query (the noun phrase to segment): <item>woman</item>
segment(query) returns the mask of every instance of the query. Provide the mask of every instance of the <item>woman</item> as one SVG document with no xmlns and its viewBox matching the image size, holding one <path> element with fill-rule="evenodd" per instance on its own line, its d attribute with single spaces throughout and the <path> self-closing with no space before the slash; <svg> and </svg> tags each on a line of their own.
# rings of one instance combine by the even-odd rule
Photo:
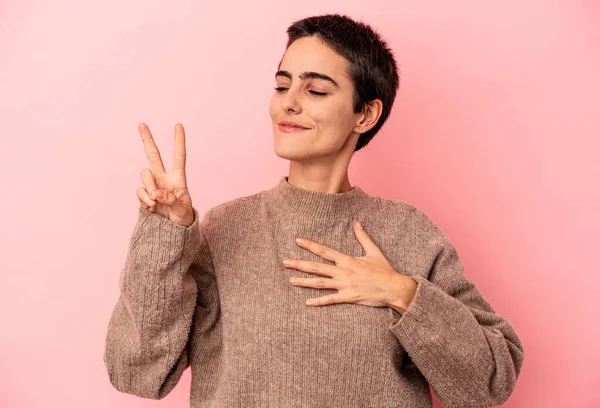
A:
<svg viewBox="0 0 600 408">
<path fill-rule="evenodd" d="M 467 277 L 454 246 L 430 218 L 409 203 L 373 197 L 348 181 L 348 167 L 353 154 L 368 143 L 388 117 L 399 84 L 396 63 L 385 42 L 368 26 L 341 15 L 326 15 L 298 20 L 288 29 L 289 43 L 276 73 L 276 89 L 270 105 L 276 155 L 290 160 L 289 173 L 273 188 L 212 207 L 201 221 L 188 193 L 185 172 L 185 138 L 182 125 L 176 125 L 173 170 L 167 174 L 148 128 L 142 123 L 139 128 L 152 169 L 142 171 L 143 187 L 139 189 L 140 211 L 120 281 L 121 293 L 109 324 L 104 358 L 112 385 L 120 391 L 158 400 L 169 394 L 188 365 L 192 369 L 191 407 L 432 407 L 429 384 L 445 407 L 489 407 L 503 403 L 512 393 L 523 362 L 523 346 L 509 322 L 497 314 Z"/>
</svg>

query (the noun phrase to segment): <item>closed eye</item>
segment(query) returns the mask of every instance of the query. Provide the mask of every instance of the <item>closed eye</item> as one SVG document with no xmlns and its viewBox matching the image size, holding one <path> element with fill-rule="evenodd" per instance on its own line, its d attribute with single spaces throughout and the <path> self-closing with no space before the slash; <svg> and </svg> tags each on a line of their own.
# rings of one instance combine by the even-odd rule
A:
<svg viewBox="0 0 600 408">
<path fill-rule="evenodd" d="M 327 95 L 327 93 L 310 90 L 309 92 L 312 94 L 319 96 L 323 96 Z M 276 87 L 275 90 L 280 93 L 281 93 L 288 89 L 289 88 L 283 87 Z"/>
</svg>

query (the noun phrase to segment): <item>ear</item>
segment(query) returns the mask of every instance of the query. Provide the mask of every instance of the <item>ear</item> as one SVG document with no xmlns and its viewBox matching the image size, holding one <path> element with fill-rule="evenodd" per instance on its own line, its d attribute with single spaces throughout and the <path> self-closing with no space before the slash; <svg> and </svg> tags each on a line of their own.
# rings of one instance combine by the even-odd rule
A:
<svg viewBox="0 0 600 408">
<path fill-rule="evenodd" d="M 359 116 L 358 120 L 353 130 L 355 132 L 361 134 L 366 132 L 375 126 L 379 119 L 381 115 L 382 111 L 382 102 L 379 98 L 374 100 L 366 103 L 365 104 L 362 111 Z"/>
</svg>

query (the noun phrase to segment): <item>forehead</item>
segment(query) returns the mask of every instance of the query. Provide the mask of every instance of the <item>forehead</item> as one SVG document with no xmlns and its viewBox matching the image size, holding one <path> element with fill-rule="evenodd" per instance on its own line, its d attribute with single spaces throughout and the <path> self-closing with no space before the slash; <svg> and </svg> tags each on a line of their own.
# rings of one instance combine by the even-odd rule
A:
<svg viewBox="0 0 600 408">
<path fill-rule="evenodd" d="M 325 74 L 335 79 L 338 83 L 350 80 L 347 74 L 348 62 L 345 58 L 337 53 L 318 38 L 314 37 L 303 37 L 293 42 L 286 51 L 278 69 L 288 71 L 295 77 L 301 73 L 313 71 Z"/>
</svg>

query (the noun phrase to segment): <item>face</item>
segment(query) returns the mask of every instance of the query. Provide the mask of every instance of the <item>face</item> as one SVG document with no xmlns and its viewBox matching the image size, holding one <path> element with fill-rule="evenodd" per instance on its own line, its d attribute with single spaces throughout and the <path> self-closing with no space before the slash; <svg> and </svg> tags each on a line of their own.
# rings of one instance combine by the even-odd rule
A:
<svg viewBox="0 0 600 408">
<path fill-rule="evenodd" d="M 277 89 L 271 98 L 270 107 L 274 138 L 274 147 L 277 155 L 290 160 L 303 161 L 339 155 L 343 152 L 353 152 L 360 133 L 353 132 L 361 114 L 353 112 L 353 84 L 347 73 L 348 61 L 323 43 L 316 37 L 303 37 L 293 42 L 285 52 L 275 79 Z M 279 122 L 293 122 L 302 128 L 283 125 Z"/>
</svg>

